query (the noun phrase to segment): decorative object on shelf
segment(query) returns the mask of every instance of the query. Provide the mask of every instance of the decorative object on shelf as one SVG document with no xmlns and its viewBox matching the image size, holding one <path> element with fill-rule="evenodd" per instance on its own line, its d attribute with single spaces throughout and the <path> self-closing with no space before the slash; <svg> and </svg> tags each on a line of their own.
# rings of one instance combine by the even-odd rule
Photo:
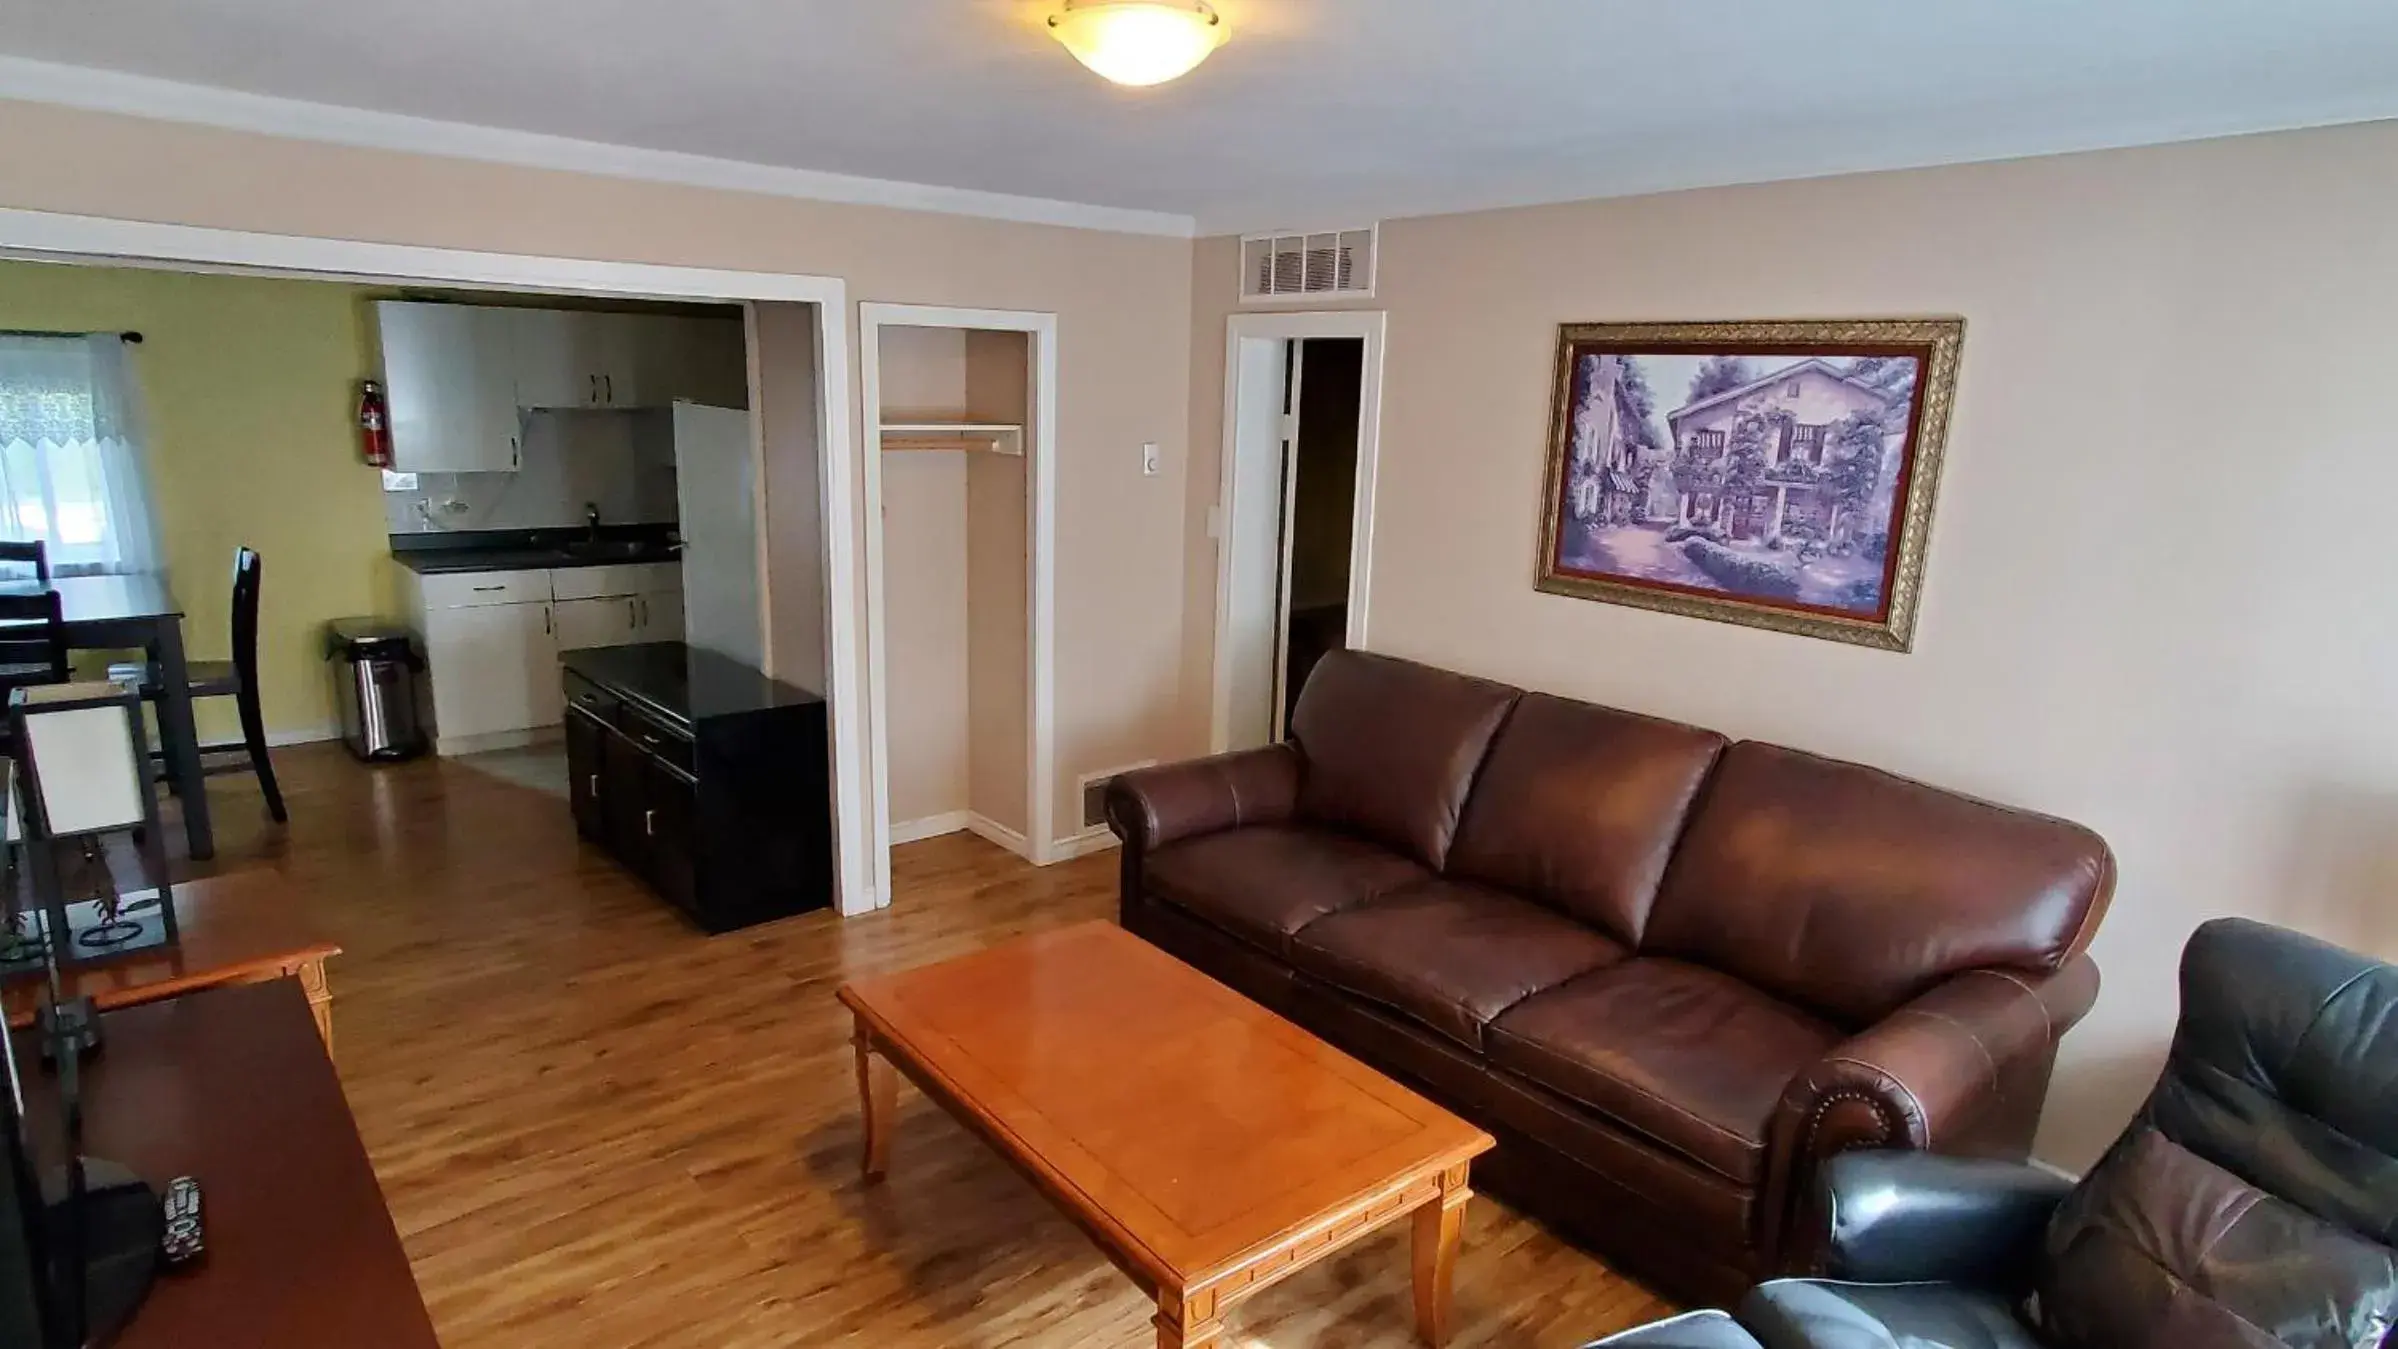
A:
<svg viewBox="0 0 2398 1349">
<path fill-rule="evenodd" d="M 9 714 L 18 758 L 9 775 L 10 839 L 28 861 L 39 912 L 32 917 L 45 947 L 61 965 L 101 960 L 176 943 L 178 932 L 160 822 L 141 728 L 139 687 L 126 681 L 92 681 L 23 687 L 11 692 Z M 131 835 L 143 885 L 130 892 L 118 886 L 108 844 L 115 835 Z M 70 863 L 77 898 L 69 897 Z"/>
<path fill-rule="evenodd" d="M 1546 591 L 1905 652 L 1911 644 L 1964 324 L 1958 317 L 1878 320 L 1561 325 L 1536 588 Z"/>
<path fill-rule="evenodd" d="M 1223 43 L 1228 33 L 1222 20 L 1210 6 L 1197 0 L 1068 0 L 1064 10 L 1048 20 L 1051 32 L 1081 64 L 1108 80 L 1121 85 L 1143 87 L 1166 83 L 1191 71 Z"/>
</svg>

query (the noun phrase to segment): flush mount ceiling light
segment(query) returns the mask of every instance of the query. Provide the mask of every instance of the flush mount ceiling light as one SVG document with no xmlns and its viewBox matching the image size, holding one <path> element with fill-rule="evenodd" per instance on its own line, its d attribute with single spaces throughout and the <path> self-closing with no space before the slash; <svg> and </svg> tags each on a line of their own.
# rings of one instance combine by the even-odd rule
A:
<svg viewBox="0 0 2398 1349">
<path fill-rule="evenodd" d="M 1226 39 L 1225 25 L 1211 7 L 1199 0 L 1069 0 L 1063 12 L 1048 20 L 1053 35 L 1085 66 L 1114 83 L 1131 86 L 1151 86 L 1172 80 L 1195 68 Z"/>
</svg>

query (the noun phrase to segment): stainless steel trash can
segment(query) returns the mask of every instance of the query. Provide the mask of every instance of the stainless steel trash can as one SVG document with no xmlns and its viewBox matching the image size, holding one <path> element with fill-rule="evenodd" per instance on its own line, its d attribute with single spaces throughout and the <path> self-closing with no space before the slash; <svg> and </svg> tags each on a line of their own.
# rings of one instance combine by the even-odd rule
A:
<svg viewBox="0 0 2398 1349">
<path fill-rule="evenodd" d="M 324 650 L 332 674 L 343 739 L 355 757 L 370 762 L 409 759 L 425 751 L 425 739 L 419 709 L 418 677 L 425 665 L 411 630 L 403 625 L 376 618 L 344 618 L 327 624 Z"/>
</svg>

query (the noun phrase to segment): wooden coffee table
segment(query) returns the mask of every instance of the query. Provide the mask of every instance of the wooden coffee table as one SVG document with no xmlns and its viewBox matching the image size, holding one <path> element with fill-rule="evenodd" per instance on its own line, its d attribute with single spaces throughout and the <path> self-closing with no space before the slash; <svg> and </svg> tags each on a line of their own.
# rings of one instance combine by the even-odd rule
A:
<svg viewBox="0 0 2398 1349">
<path fill-rule="evenodd" d="M 1111 924 L 1095 923 L 1046 932 L 918 970 L 843 986 L 838 995 L 853 1013 L 868 1179 L 885 1176 L 895 1107 L 894 1066 L 1015 1165 L 1157 1303 L 1157 1343 L 1164 1349 L 1217 1345 L 1229 1307 L 1272 1282 L 1403 1216 L 1413 1218 L 1415 1316 L 1424 1340 L 1444 1343 L 1470 1160 L 1494 1146 L 1488 1135 Z"/>
</svg>

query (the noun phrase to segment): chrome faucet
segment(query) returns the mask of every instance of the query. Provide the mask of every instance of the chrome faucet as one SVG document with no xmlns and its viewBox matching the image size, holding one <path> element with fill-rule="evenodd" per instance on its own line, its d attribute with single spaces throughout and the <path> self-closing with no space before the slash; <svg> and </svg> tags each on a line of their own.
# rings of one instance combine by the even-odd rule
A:
<svg viewBox="0 0 2398 1349">
<path fill-rule="evenodd" d="M 599 540 L 599 534 L 601 526 L 601 515 L 596 503 L 586 502 L 585 515 L 590 541 L 596 544 Z"/>
</svg>

